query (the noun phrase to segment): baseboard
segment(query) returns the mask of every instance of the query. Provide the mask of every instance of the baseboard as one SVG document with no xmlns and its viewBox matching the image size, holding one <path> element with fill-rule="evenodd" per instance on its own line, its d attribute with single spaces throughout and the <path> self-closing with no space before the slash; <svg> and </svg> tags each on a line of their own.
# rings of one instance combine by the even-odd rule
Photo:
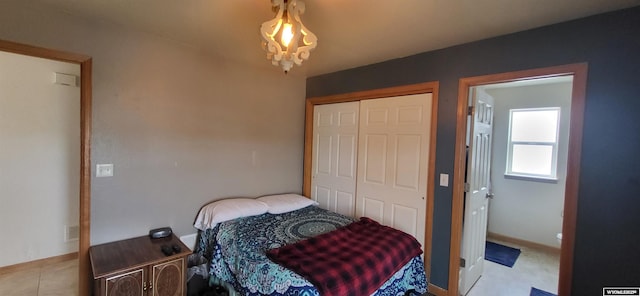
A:
<svg viewBox="0 0 640 296">
<path fill-rule="evenodd" d="M 448 290 L 446 290 L 430 283 L 428 285 L 428 293 L 437 296 L 448 296 Z"/>
<path fill-rule="evenodd" d="M 77 259 L 78 257 L 78 252 L 71 253 L 57 256 L 45 258 L 27 262 L 1 267 L 0 268 L 0 275 L 6 274 L 28 269 L 37 268 L 48 265 L 62 262 L 70 260 Z"/>
<path fill-rule="evenodd" d="M 487 233 L 487 238 L 515 244 L 525 247 L 541 250 L 553 253 L 560 254 L 560 248 L 553 247 L 546 245 L 533 242 L 516 238 L 506 236 L 490 232 Z"/>
</svg>

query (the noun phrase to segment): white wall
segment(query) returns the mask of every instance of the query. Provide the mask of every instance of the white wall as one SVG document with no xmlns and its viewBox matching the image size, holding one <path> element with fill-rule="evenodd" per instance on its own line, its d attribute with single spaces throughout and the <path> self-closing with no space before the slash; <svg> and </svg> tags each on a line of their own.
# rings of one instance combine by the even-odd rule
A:
<svg viewBox="0 0 640 296">
<path fill-rule="evenodd" d="M 65 241 L 65 227 L 78 225 L 79 176 L 80 162 L 80 87 L 54 84 L 54 72 L 80 76 L 80 65 L 0 52 L 0 222 L 3 227 L 2 251 L 0 255 L 0 267 L 75 252 L 79 246 L 77 241 Z"/>
<path fill-rule="evenodd" d="M 110 178 L 92 178 L 91 201 L 91 243 L 95 244 L 147 234 L 150 228 L 170 226 L 179 236 L 196 232 L 192 225 L 199 207 L 212 200 L 232 196 L 254 196 L 271 193 L 301 192 L 304 120 L 305 78 L 292 72 L 287 75 L 266 60 L 262 68 L 219 58 L 184 44 L 143 33 L 125 30 L 114 24 L 82 19 L 23 1 L 0 2 L 0 39 L 8 40 L 85 54 L 93 57 L 92 171 L 97 163 L 114 163 L 115 176 Z M 257 36 L 255 54 L 265 56 Z"/>
<path fill-rule="evenodd" d="M 560 247 L 555 235 L 562 231 L 562 213 L 564 200 L 570 112 L 571 84 L 566 82 L 545 85 L 527 86 L 486 90 L 495 100 L 494 137 L 492 163 L 492 184 L 495 197 L 490 201 L 488 231 L 494 233 L 505 236 L 533 242 L 554 247 Z M 506 164 L 508 128 L 509 120 L 509 109 L 522 108 L 553 107 L 561 106 L 561 118 L 559 134 L 558 157 L 558 181 L 556 184 L 504 178 Z"/>
</svg>

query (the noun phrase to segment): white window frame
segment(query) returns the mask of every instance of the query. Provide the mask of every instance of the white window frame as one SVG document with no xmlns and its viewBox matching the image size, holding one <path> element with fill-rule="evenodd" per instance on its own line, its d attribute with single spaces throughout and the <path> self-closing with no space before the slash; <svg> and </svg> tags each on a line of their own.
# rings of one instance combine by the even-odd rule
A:
<svg viewBox="0 0 640 296">
<path fill-rule="evenodd" d="M 507 143 L 507 155 L 505 177 L 507 178 L 556 183 L 557 179 L 558 142 L 560 129 L 561 107 L 545 107 L 543 108 L 532 108 L 510 109 L 509 112 L 509 125 Z M 513 112 L 519 112 L 549 111 L 548 110 L 558 111 L 556 126 L 555 142 L 541 142 L 519 141 L 512 141 L 512 128 Z M 549 175 L 517 172 L 512 172 L 513 149 L 514 145 L 524 145 L 547 146 L 551 146 L 552 150 L 551 171 Z"/>
</svg>

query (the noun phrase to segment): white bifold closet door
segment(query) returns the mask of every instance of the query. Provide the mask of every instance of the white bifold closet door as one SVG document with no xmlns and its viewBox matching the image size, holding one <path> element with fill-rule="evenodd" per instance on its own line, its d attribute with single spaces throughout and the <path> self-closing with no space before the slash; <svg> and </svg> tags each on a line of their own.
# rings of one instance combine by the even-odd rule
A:
<svg viewBox="0 0 640 296">
<path fill-rule="evenodd" d="M 366 216 L 386 225 L 399 229 L 412 235 L 424 245 L 426 214 L 427 171 L 430 139 L 432 94 L 417 94 L 412 95 L 365 100 L 355 102 L 318 105 L 314 106 L 312 163 L 311 198 L 319 203 L 320 207 L 350 216 L 359 217 Z"/>
<path fill-rule="evenodd" d="M 356 216 L 367 216 L 381 223 L 403 231 L 412 235 L 424 246 L 425 236 L 427 177 L 431 116 L 432 94 L 417 94 L 398 97 L 367 100 L 361 101 L 360 110 L 356 210 Z"/>
<path fill-rule="evenodd" d="M 314 107 L 312 163 L 311 198 L 319 203 L 319 207 L 352 217 L 355 213 L 356 177 L 357 146 L 358 140 L 358 124 L 359 102 L 349 102 L 323 105 L 318 105 Z"/>
</svg>

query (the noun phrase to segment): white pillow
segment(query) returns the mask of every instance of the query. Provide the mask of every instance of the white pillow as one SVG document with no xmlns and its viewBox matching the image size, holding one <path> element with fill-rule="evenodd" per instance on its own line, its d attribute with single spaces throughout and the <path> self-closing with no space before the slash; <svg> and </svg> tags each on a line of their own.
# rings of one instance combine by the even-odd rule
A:
<svg viewBox="0 0 640 296">
<path fill-rule="evenodd" d="M 275 214 L 279 214 L 288 212 L 296 210 L 312 205 L 318 205 L 317 202 L 298 194 L 281 194 L 279 195 L 272 195 L 260 197 L 257 200 L 264 202 L 268 207 L 268 213 Z"/>
<path fill-rule="evenodd" d="M 204 206 L 200 211 L 194 223 L 194 227 L 201 230 L 205 230 L 215 227 L 218 223 L 231 220 L 238 218 L 259 215 L 266 213 L 268 209 L 268 207 L 265 203 L 255 199 L 243 198 L 234 198 L 215 201 Z"/>
</svg>

